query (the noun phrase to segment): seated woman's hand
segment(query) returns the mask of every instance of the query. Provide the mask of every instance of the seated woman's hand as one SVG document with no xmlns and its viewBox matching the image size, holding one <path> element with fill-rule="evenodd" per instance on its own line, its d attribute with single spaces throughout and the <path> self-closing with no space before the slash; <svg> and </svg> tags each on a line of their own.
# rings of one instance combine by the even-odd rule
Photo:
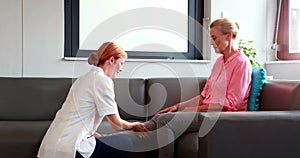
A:
<svg viewBox="0 0 300 158">
<path fill-rule="evenodd" d="M 173 112 L 174 112 L 178 111 L 179 107 L 179 104 L 176 104 L 176 105 L 166 108 L 156 113 L 156 115 L 164 113 Z"/>
</svg>

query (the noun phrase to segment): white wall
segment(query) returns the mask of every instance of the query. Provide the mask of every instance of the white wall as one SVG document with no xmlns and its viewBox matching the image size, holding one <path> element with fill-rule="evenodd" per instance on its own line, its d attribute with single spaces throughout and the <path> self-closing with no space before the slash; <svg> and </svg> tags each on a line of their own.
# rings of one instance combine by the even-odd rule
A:
<svg viewBox="0 0 300 158">
<path fill-rule="evenodd" d="M 283 79 L 296 80 L 300 80 L 300 70 L 299 72 L 300 65 L 300 61 L 271 61 L 266 63 L 265 67 L 269 76 L 271 76 L 275 79 Z"/>
<path fill-rule="evenodd" d="M 0 39 L 1 46 L 0 49 L 0 67 L 0 76 L 39 77 L 72 77 L 77 76 L 89 70 L 89 67 L 85 61 L 67 61 L 63 60 L 64 27 L 63 0 L 0 0 L 0 18 L 1 22 L 0 29 L 1 34 Z M 221 12 L 225 11 L 225 15 L 228 15 L 240 23 L 241 27 L 240 37 L 244 39 L 253 39 L 258 52 L 259 60 L 263 63 L 268 60 L 273 60 L 268 57 L 269 47 L 272 36 L 270 32 L 274 27 L 270 18 L 273 13 L 273 9 L 267 8 L 275 4 L 275 0 L 210 0 L 212 6 L 211 11 L 207 15 L 211 14 L 211 19 L 221 18 Z M 192 76 L 209 76 L 211 67 L 217 56 L 213 51 L 209 57 L 212 62 L 161 62 L 127 61 L 124 66 L 124 70 L 118 77 L 147 77 Z"/>
<path fill-rule="evenodd" d="M 254 45 L 258 52 L 258 58 L 261 63 L 263 63 L 266 61 L 267 29 L 268 31 L 267 24 L 267 20 L 268 22 L 267 15 L 268 12 L 267 7 L 267 2 L 269 6 L 272 0 L 229 0 L 223 1 L 225 0 L 212 0 L 212 20 L 221 17 L 222 12 L 224 17 L 228 17 L 232 19 L 237 22 L 240 26 L 240 31 L 238 37 L 244 40 L 254 40 Z"/>
<path fill-rule="evenodd" d="M 73 76 L 73 62 L 67 62 L 62 60 L 64 47 L 64 27 L 63 0 L 23 0 L 23 46 L 23 77 L 36 76 Z M 83 62 L 81 67 L 86 66 Z"/>
<path fill-rule="evenodd" d="M 22 0 L 1 0 L 0 3 L 0 76 L 21 76 L 22 74 Z"/>
</svg>

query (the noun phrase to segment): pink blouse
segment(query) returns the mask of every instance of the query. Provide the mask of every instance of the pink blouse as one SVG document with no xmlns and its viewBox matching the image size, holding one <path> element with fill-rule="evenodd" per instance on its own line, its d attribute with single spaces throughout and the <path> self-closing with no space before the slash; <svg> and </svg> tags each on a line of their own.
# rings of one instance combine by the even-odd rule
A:
<svg viewBox="0 0 300 158">
<path fill-rule="evenodd" d="M 204 98 L 202 104 L 207 105 L 215 103 L 218 103 L 223 106 L 228 111 L 247 111 L 247 103 L 250 90 L 251 86 L 251 81 L 252 67 L 247 57 L 242 53 L 240 48 L 238 53 L 233 54 L 225 63 L 224 56 L 219 57 L 214 65 L 210 76 L 207 81 L 206 85 L 200 95 Z"/>
</svg>

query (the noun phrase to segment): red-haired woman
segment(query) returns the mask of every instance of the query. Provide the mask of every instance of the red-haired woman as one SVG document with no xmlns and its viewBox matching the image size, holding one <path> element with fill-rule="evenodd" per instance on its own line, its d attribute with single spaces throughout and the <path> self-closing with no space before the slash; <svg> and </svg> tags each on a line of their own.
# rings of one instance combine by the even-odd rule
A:
<svg viewBox="0 0 300 158">
<path fill-rule="evenodd" d="M 96 131 L 104 117 L 108 119 L 114 129 L 119 130 L 142 129 L 146 127 L 138 122 L 128 122 L 120 118 L 115 100 L 114 88 L 112 79 L 122 70 L 122 66 L 127 56 L 127 54 L 122 47 L 112 42 L 108 42 L 101 45 L 97 52 L 92 53 L 88 59 L 88 63 L 93 65 L 92 69 L 87 73 L 76 80 L 70 89 L 69 93 L 62 107 L 57 113 L 54 119 L 42 141 L 38 154 L 38 157 L 43 158 L 65 158 L 84 157 L 125 157 L 132 146 L 132 142 L 131 139 L 125 136 L 102 136 L 98 133 Z"/>
</svg>

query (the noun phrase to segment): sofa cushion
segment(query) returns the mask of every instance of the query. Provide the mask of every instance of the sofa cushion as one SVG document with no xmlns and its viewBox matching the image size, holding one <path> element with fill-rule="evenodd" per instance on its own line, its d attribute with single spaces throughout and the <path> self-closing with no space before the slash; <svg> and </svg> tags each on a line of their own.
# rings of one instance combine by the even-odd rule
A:
<svg viewBox="0 0 300 158">
<path fill-rule="evenodd" d="M 57 111 L 62 105 L 66 97 L 72 82 L 72 78 L 0 78 L 0 109 L 6 109 L 4 110 L 0 110 L 0 120 L 20 120 L 24 121 L 33 120 L 52 120 L 54 117 Z"/>
<path fill-rule="evenodd" d="M 207 121 L 207 125 L 212 123 L 213 127 L 206 135 L 199 137 L 199 158 L 296 158 L 300 157 L 300 152 L 299 148 L 300 144 L 299 137 L 300 139 L 300 128 L 299 124 L 300 120 L 300 115 L 299 111 L 256 111 L 254 112 L 222 112 L 218 114 L 206 113 L 201 113 L 198 117 Z"/>
<path fill-rule="evenodd" d="M 47 130 L 51 123 L 51 121 L 0 121 L 0 145 L 1 157 L 10 158 L 33 158 L 37 156 L 38 150 L 41 142 Z"/>
<path fill-rule="evenodd" d="M 265 82 L 263 89 L 261 93 L 260 105 L 260 109 L 258 110 L 269 111 L 290 110 L 300 110 L 300 81 L 294 80 L 269 80 Z"/>
<path fill-rule="evenodd" d="M 253 67 L 252 70 L 251 82 L 251 86 L 250 93 L 248 99 L 248 103 L 247 110 L 250 111 L 257 111 L 259 108 L 259 102 L 261 91 L 265 81 L 266 77 L 266 72 L 264 68 L 260 67 Z"/>
<path fill-rule="evenodd" d="M 115 98 L 118 105 L 119 111 L 121 118 L 128 120 L 136 120 L 145 121 L 146 117 L 146 113 L 145 98 L 145 91 L 146 83 L 145 79 L 133 78 L 114 78 L 113 80 L 114 82 Z"/>
<path fill-rule="evenodd" d="M 198 141 L 199 133 L 197 132 L 193 132 L 189 133 L 185 133 L 176 140 L 175 143 L 176 144 L 175 147 L 176 147 L 175 152 L 175 157 L 178 158 L 186 157 L 187 158 L 198 158 L 198 153 L 199 145 Z"/>
<path fill-rule="evenodd" d="M 148 79 L 148 81 L 146 89 L 147 93 L 147 97 L 148 115 L 150 117 L 152 116 L 157 112 L 162 109 L 173 105 L 180 102 L 185 101 L 199 95 L 203 88 L 206 82 L 207 78 L 203 77 L 193 77 L 195 78 L 187 77 L 183 77 L 181 78 L 152 78 Z"/>
</svg>

